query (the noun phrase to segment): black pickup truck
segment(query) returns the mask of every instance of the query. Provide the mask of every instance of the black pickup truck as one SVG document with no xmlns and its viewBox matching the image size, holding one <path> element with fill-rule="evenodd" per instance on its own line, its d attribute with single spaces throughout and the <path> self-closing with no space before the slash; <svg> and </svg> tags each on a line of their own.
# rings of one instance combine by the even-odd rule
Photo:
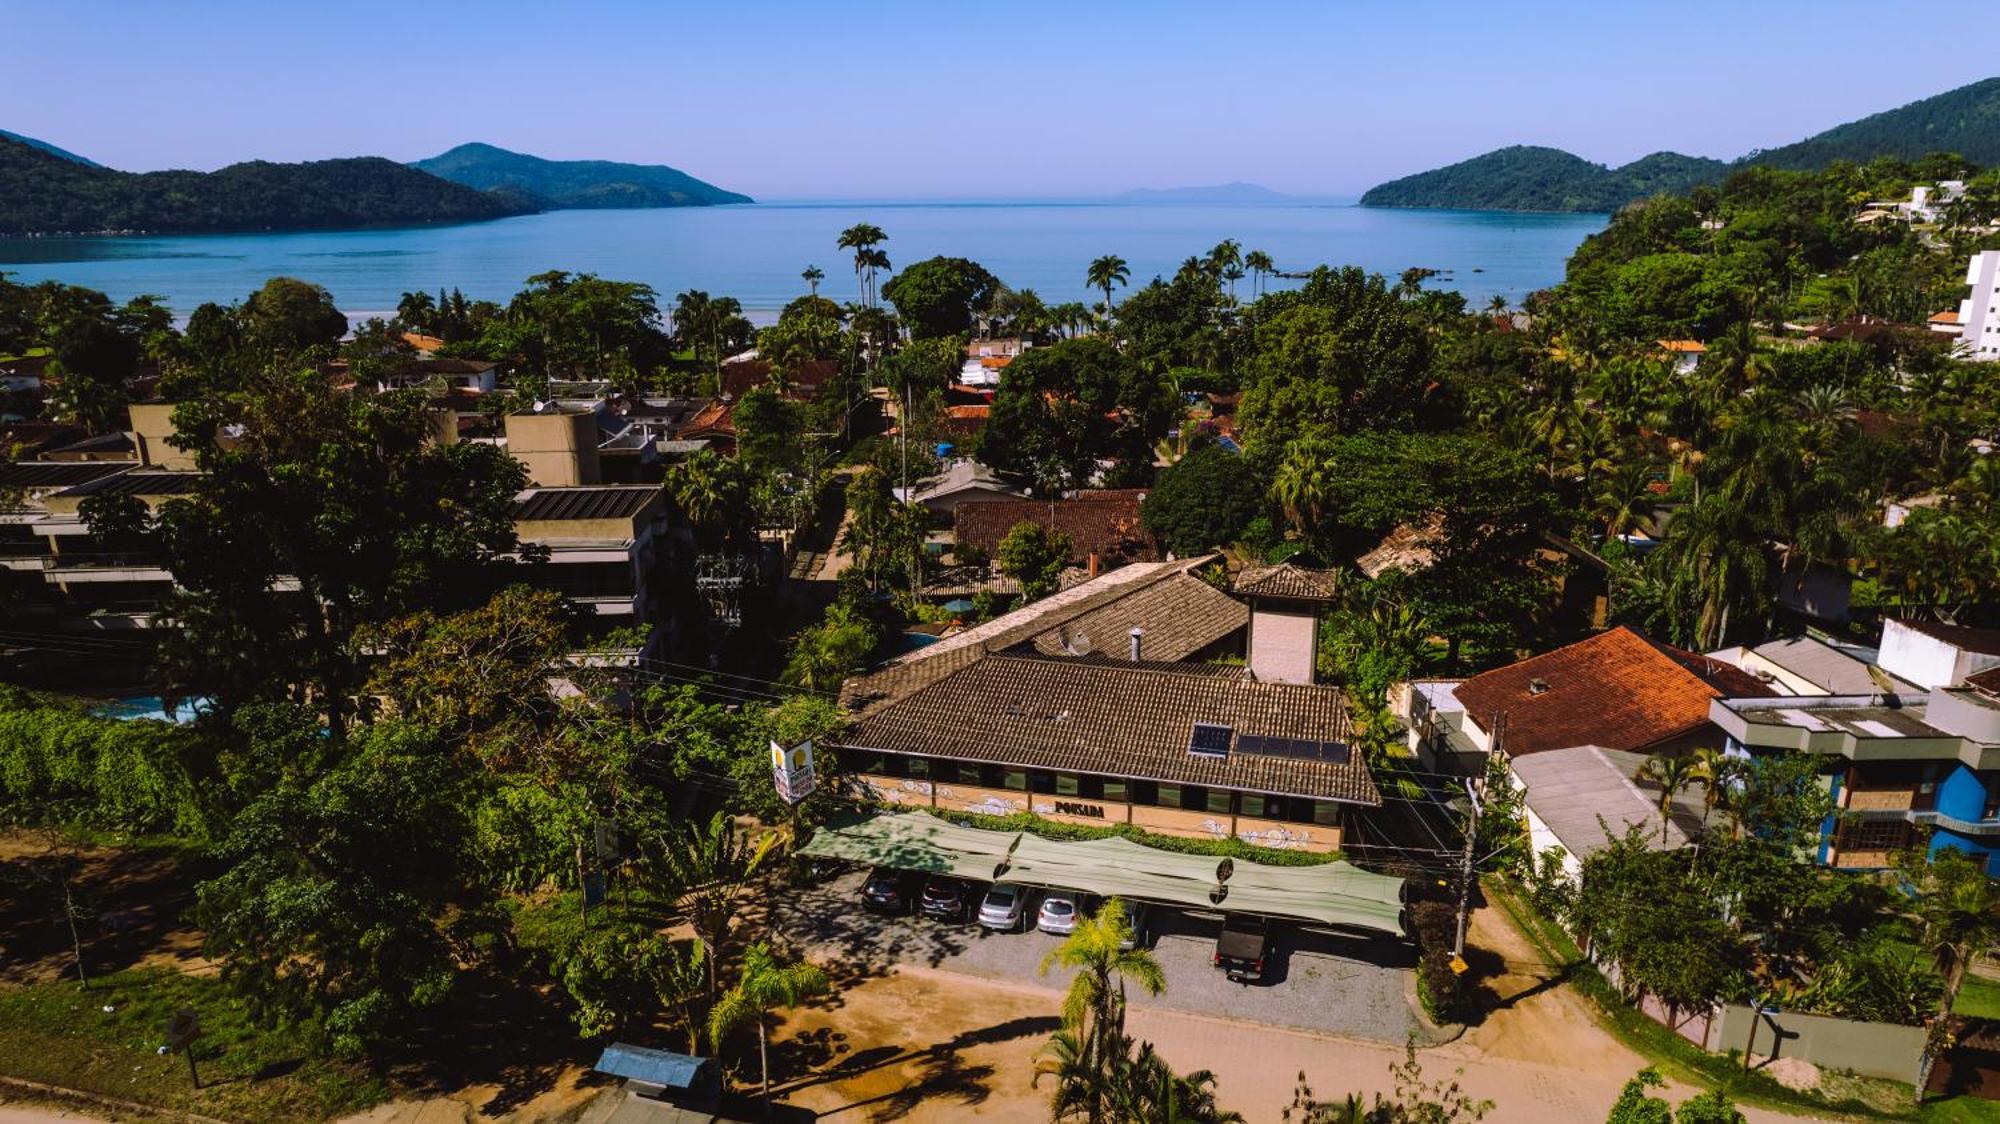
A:
<svg viewBox="0 0 2000 1124">
<path fill-rule="evenodd" d="M 1262 916 L 1232 913 L 1227 915 L 1215 949 L 1213 960 L 1214 966 L 1225 971 L 1231 981 L 1247 983 L 1262 979 L 1270 935 L 1270 920 Z"/>
</svg>

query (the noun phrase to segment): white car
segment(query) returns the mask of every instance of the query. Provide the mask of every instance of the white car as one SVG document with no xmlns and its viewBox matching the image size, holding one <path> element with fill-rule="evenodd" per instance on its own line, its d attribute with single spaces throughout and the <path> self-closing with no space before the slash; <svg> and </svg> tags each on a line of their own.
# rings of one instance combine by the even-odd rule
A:
<svg viewBox="0 0 2000 1124">
<path fill-rule="evenodd" d="M 1006 883 L 996 883 L 986 892 L 978 911 L 978 924 L 987 929 L 1013 931 L 1024 927 L 1029 892 L 1024 886 Z"/>
<path fill-rule="evenodd" d="M 1043 897 L 1037 918 L 1037 928 L 1044 932 L 1066 937 L 1073 932 L 1080 913 L 1080 895 L 1070 891 L 1050 891 Z"/>
</svg>

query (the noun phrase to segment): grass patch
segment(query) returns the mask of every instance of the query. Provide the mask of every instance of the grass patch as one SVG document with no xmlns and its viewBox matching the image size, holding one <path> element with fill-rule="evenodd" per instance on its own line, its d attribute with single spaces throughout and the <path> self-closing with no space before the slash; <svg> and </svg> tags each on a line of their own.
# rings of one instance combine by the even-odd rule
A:
<svg viewBox="0 0 2000 1124">
<path fill-rule="evenodd" d="M 2000 1019 L 2000 982 L 1969 974 L 1965 978 L 1953 1007 L 1955 1013 L 1968 1016 L 1991 1019 Z"/>
<path fill-rule="evenodd" d="M 2000 1101 L 1991 1101 L 1968 1096 L 1960 1096 L 1945 1100 L 1926 1103 L 1919 1118 L 1927 1124 L 1985 1124 L 1989 1122 L 2000 1122 Z"/>
<path fill-rule="evenodd" d="M 243 1005 L 216 979 L 158 969 L 106 975 L 86 991 L 72 979 L 0 993 L 0 1073 L 105 1096 L 228 1119 L 259 1122 L 321 1121 L 363 1109 L 388 1098 L 386 1086 L 360 1068 L 316 1057 L 296 1032 L 254 1027 Z M 184 1008 L 197 1011 L 204 1033 L 194 1046 L 204 1088 L 193 1090 L 184 1057 L 158 1054 L 168 1016 Z"/>
<path fill-rule="evenodd" d="M 1592 965 L 1563 930 L 1539 914 L 1498 878 L 1481 883 L 1491 901 L 1500 906 L 1551 965 L 1575 965 L 1569 984 L 1592 1002 L 1605 1025 L 1622 1041 L 1667 1076 L 1704 1088 L 1718 1088 L 1737 1103 L 1798 1114 L 1836 1114 L 1846 1117 L 1881 1119 L 1919 1119 L 1914 1090 L 1907 1084 L 1879 1079 L 1829 1074 L 1826 1080 L 1838 1090 L 1832 1097 L 1792 1090 L 1762 1072 L 1744 1071 L 1738 1056 L 1706 1052 L 1632 1007 Z M 1928 1110 L 1958 1103 L 1954 1100 L 1927 1106 L 1922 1118 L 1931 1120 Z"/>
</svg>

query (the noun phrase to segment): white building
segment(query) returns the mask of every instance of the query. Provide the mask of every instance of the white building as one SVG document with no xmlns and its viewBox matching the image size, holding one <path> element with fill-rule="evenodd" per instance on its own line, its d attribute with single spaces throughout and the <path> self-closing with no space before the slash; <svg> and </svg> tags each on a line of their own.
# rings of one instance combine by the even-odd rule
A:
<svg viewBox="0 0 2000 1124">
<path fill-rule="evenodd" d="M 1958 311 L 1958 321 L 1961 326 L 1960 351 L 1967 358 L 1980 361 L 2000 361 L 2000 292 L 1996 292 L 1996 284 L 2000 284 L 2000 250 L 1986 250 L 1974 255 L 1969 261 L 1965 281 L 1971 292 Z"/>
</svg>

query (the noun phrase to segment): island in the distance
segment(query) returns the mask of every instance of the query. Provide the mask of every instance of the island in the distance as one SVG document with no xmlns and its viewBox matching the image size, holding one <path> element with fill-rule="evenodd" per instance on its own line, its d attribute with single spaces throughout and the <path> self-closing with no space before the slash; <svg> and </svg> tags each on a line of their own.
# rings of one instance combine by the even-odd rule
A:
<svg viewBox="0 0 2000 1124">
<path fill-rule="evenodd" d="M 729 191 L 665 165 L 644 165 L 598 160 L 555 161 L 511 151 L 483 143 L 467 143 L 433 157 L 413 162 L 411 167 L 474 189 L 514 195 L 538 209 L 647 208 L 753 203 L 749 196 Z"/>
<path fill-rule="evenodd" d="M 1791 145 L 1751 153 L 1732 162 L 1661 151 L 1614 169 L 1556 148 L 1517 145 L 1375 186 L 1361 197 L 1362 206 L 1521 211 L 1610 212 L 1636 200 L 1721 182 L 1731 171 L 1754 164 L 1792 170 L 1818 170 L 1837 160 L 1863 162 L 1883 156 L 1916 159 L 1933 152 L 1951 152 L 1980 165 L 2000 163 L 2000 77 L 1995 77 L 1830 129 Z"/>
<path fill-rule="evenodd" d="M 0 236 L 117 233 L 203 233 L 322 229 L 479 221 L 556 209 L 587 207 L 671 207 L 750 202 L 749 197 L 712 186 L 671 168 L 595 161 L 549 162 L 485 145 L 465 145 L 414 166 L 375 156 L 293 163 L 245 162 L 208 172 L 181 170 L 134 173 L 104 167 L 49 143 L 11 133 L 0 133 Z"/>
</svg>

